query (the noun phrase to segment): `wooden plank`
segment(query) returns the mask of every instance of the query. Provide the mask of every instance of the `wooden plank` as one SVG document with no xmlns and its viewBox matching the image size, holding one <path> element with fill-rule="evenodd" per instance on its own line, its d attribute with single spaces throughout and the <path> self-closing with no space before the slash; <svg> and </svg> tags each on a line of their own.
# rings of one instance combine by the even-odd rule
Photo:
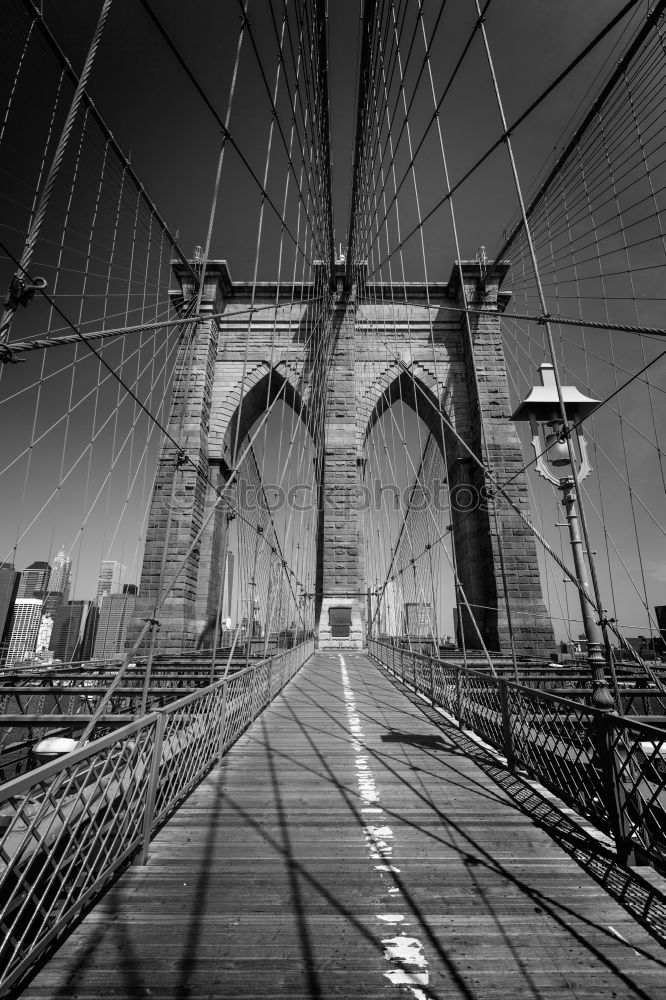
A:
<svg viewBox="0 0 666 1000">
<path fill-rule="evenodd" d="M 86 918 L 22 994 L 25 999 L 78 996 L 91 1000 L 153 996 L 180 998 L 346 997 L 350 1000 L 418 996 L 419 980 L 404 981 L 410 975 L 428 977 L 421 996 L 455 998 L 660 998 L 666 995 L 666 952 L 513 801 L 472 756 L 461 753 L 458 733 L 442 722 L 439 730 L 362 654 L 344 654 L 348 682 L 345 686 L 339 654 L 318 653 L 187 801 L 152 843 L 149 864 L 129 870 L 102 903 Z M 399 961 L 399 954 L 421 957 L 424 966 Z"/>
</svg>

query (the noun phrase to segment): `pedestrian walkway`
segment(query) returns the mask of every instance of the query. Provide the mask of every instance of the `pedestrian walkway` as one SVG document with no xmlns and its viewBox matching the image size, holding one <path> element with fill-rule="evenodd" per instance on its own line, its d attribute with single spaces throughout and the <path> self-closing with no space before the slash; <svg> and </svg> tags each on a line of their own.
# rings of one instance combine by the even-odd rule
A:
<svg viewBox="0 0 666 1000">
<path fill-rule="evenodd" d="M 365 654 L 317 653 L 153 841 L 148 865 L 129 869 L 100 904 L 84 920 L 22 995 L 27 998 L 170 998 L 198 1000 L 205 998 L 452 998 L 662 998 L 666 996 L 666 951 L 524 811 L 472 754 L 462 752 L 460 735 L 444 721 L 439 729 Z"/>
</svg>

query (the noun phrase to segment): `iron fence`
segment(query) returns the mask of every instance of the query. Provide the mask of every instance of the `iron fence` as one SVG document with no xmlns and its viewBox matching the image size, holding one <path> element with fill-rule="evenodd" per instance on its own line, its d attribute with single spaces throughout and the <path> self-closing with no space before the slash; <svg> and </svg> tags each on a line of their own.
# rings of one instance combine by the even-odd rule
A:
<svg viewBox="0 0 666 1000">
<path fill-rule="evenodd" d="M 614 839 L 621 864 L 649 863 L 666 873 L 666 732 L 631 717 L 604 713 L 577 701 L 395 646 L 369 638 L 367 651 L 383 666 L 456 719 L 461 727 L 469 728 L 506 756 L 509 768 L 521 767 L 536 776 L 542 783 Z"/>
<path fill-rule="evenodd" d="M 0 787 L 0 992 L 4 993 L 19 982 L 43 951 L 57 940 L 123 864 L 133 857 L 145 864 L 152 835 L 313 653 L 312 639 L 198 690 L 107 735 Z"/>
</svg>

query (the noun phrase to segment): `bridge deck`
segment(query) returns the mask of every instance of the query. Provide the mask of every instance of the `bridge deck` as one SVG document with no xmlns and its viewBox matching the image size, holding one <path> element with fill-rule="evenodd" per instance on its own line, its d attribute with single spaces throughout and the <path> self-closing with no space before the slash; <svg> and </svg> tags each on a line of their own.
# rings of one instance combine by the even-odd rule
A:
<svg viewBox="0 0 666 1000">
<path fill-rule="evenodd" d="M 220 771 L 211 774 L 154 841 L 148 865 L 129 870 L 97 909 L 92 911 L 24 993 L 24 997 L 134 998 L 275 997 L 512 997 L 662 997 L 666 995 L 666 951 L 530 818 L 492 777 L 482 753 L 465 755 L 456 731 L 437 728 L 362 654 L 318 653 L 229 755 Z"/>
</svg>

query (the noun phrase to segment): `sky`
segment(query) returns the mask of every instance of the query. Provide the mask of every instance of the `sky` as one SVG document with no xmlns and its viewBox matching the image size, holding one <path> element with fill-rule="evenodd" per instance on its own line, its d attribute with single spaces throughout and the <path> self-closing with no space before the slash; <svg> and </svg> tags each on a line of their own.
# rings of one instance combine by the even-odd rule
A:
<svg viewBox="0 0 666 1000">
<path fill-rule="evenodd" d="M 184 249 L 203 243 L 215 173 L 218 127 L 160 39 L 137 0 L 114 0 L 89 89 L 102 113 L 171 228 L 178 231 Z M 568 63 L 622 5 L 599 0 L 582 4 L 569 0 L 555 4 L 530 0 L 494 0 L 488 9 L 486 22 L 508 119 L 515 117 Z M 345 242 L 349 217 L 361 0 L 329 0 L 330 90 L 335 240 Z M 191 7 L 192 16 L 184 19 L 182 3 L 155 0 L 153 7 L 220 115 L 224 118 L 239 20 L 238 0 L 200 0 Z M 500 127 L 480 48 L 476 46 L 450 100 L 451 174 L 461 172 L 499 135 Z M 557 90 L 514 138 L 522 177 L 528 186 L 537 174 L 609 53 L 606 43 Z M 506 168 L 499 151 L 460 201 L 464 252 L 471 257 L 480 243 L 493 247 L 514 210 L 515 198 L 510 196 Z M 230 128 L 253 165 L 261 172 L 265 145 L 266 103 L 251 47 L 245 45 Z M 44 0 L 45 17 L 75 65 L 81 62 L 94 25 L 98 4 Z M 237 221 L 246 202 L 238 197 L 224 199 L 226 213 L 219 216 L 214 232 L 213 253 L 229 260 L 233 277 L 250 275 L 255 241 L 239 239 Z M 432 61 L 444 79 L 474 20 L 474 0 L 448 0 L 440 56 L 436 49 Z M 259 44 L 271 42 L 264 5 L 249 0 L 248 10 Z M 229 156 L 227 192 L 238 182 L 244 196 L 249 190 Z M 424 11 L 430 23 L 439 8 L 439 0 L 425 0 Z M 434 165 L 430 185 L 441 187 L 441 171 Z M 442 262 L 443 280 L 448 277 L 449 259 Z M 274 59 L 266 59 L 266 70 L 272 72 Z"/>
<path fill-rule="evenodd" d="M 56 360 L 31 354 L 28 363 L 4 372 L 0 392 L 17 398 L 10 406 L 12 431 L 0 453 L 4 465 L 29 448 L 3 485 L 3 547 L 10 548 L 48 496 L 52 483 L 69 461 L 81 460 L 64 489 L 31 530 L 16 554 L 18 566 L 72 541 L 87 503 L 100 491 L 95 517 L 86 526 L 77 597 L 94 587 L 94 569 L 100 558 L 117 557 L 138 573 L 141 555 L 136 550 L 159 439 L 131 406 L 125 419 L 112 417 L 119 389 L 94 390 L 101 373 L 94 358 L 82 363 L 75 383 L 63 372 L 44 383 L 43 376 L 65 365 L 64 353 Z M 205 242 L 220 143 L 220 127 L 182 71 L 137 0 L 114 0 L 87 90 L 185 255 Z M 487 11 L 486 26 L 508 122 L 518 116 L 622 6 L 617 0 L 542 2 L 538 0 L 493 0 Z M 1 225 L 4 239 L 19 256 L 34 187 L 39 183 L 42 136 L 50 129 L 52 104 L 61 82 L 45 49 L 40 58 L 27 59 L 0 156 L 5 182 Z M 114 238 L 114 204 L 122 205 L 116 252 L 128 259 L 134 197 L 104 160 L 104 143 L 87 139 L 81 146 L 78 187 L 68 221 L 68 257 L 61 260 L 59 293 L 81 323 L 100 322 L 93 295 L 102 301 L 105 281 L 101 249 L 98 276 L 88 277 L 86 308 L 77 317 L 80 259 L 87 251 L 87 220 L 103 187 L 95 239 L 108 249 Z M 336 244 L 346 245 L 350 210 L 361 0 L 328 0 L 333 218 Z M 259 253 L 257 235 L 262 204 L 258 190 L 235 151 L 226 148 L 210 256 L 226 259 L 235 280 L 275 279 L 281 225 L 266 208 Z M 185 8 L 174 0 L 153 0 L 152 6 L 222 119 L 226 113 L 242 7 L 236 0 L 198 0 Z M 562 138 L 617 55 L 616 44 L 627 26 L 626 19 L 512 136 L 518 169 L 526 193 L 562 146 Z M 451 179 L 458 179 L 501 133 L 501 122 L 478 34 L 441 112 Z M 265 0 L 249 0 L 248 12 L 258 53 L 244 40 L 229 129 L 256 175 L 263 176 L 271 116 L 259 65 L 272 85 L 276 64 L 273 32 Z M 456 211 L 462 256 L 471 259 L 482 244 L 492 253 L 517 211 L 516 194 L 503 145 L 459 190 Z M 152 410 L 164 417 L 176 341 L 146 338 L 142 349 L 129 359 L 118 345 L 107 347 L 109 361 L 133 377 Z M 69 0 L 43 0 L 44 17 L 75 68 L 80 69 L 100 5 Z M 436 92 L 440 93 L 475 21 L 474 0 L 448 0 L 431 58 Z M 609 458 L 597 458 L 609 476 L 594 487 L 596 503 L 604 495 L 618 525 L 618 540 L 631 552 L 633 523 L 610 462 L 622 471 L 623 454 L 613 423 L 602 438 Z M 447 281 L 456 254 L 447 207 L 443 207 L 424 228 L 430 281 Z M 666 574 L 662 534 L 640 508 L 633 514 L 648 539 L 646 563 L 650 603 L 666 603 Z M 137 285 L 128 286 L 124 315 L 158 318 L 169 282 L 156 250 L 150 260 L 147 296 L 141 301 Z M 665 496 L 652 451 L 637 440 L 628 446 L 642 497 L 660 522 Z M 23 4 L 12 0 L 2 10 L 7 21 L 0 78 L 1 107 L 11 91 Z M 439 201 L 445 189 L 438 152 L 428 139 L 418 165 L 419 192 L 424 210 Z M 663 429 L 663 408 L 649 414 L 643 397 L 627 397 L 625 413 L 650 438 Z M 17 316 L 14 337 L 61 325 L 42 305 Z M 275 136 L 267 187 L 276 205 L 281 203 L 288 168 Z M 514 395 L 524 393 L 541 357 L 522 358 L 525 371 L 507 355 Z M 418 238 L 404 247 L 407 280 L 422 279 L 424 267 Z M 51 244 L 41 251 L 40 263 L 52 281 L 61 221 L 49 220 Z M 636 343 L 616 343 L 616 359 L 631 373 L 644 362 Z M 410 117 L 415 138 L 424 128 L 432 109 L 425 98 L 416 102 Z M 75 399 L 77 408 L 35 448 L 29 442 Z M 111 483 L 104 484 L 105 470 L 134 423 L 141 429 L 119 455 Z M 286 238 L 281 277 L 287 281 L 300 261 Z M 615 385 L 606 366 L 590 371 L 600 395 Z M 641 604 L 629 584 L 618 579 L 620 605 L 625 592 L 634 619 Z M 424 21 L 430 31 L 441 8 L 440 0 L 424 0 Z M 415 216 L 414 198 L 407 190 L 400 209 L 406 230 Z M 156 238 L 142 207 L 139 228 L 145 250 Z M 115 272 L 118 299 L 127 283 L 125 263 Z M 286 218 L 295 232 L 298 206 L 290 196 Z M 583 379 L 586 365 L 579 350 L 570 367 Z M 86 449 L 91 424 L 99 461 Z M 419 62 L 404 66 L 407 89 Z M 67 190 L 57 191 L 62 216 L 67 210 Z M 592 347 L 604 357 L 614 345 L 598 342 Z M 406 165 L 405 143 L 395 159 L 399 170 Z M 664 386 L 663 369 L 655 369 L 655 381 Z M 75 143 L 66 170 L 75 170 Z M 277 102 L 286 122 L 285 94 Z M 635 4 L 634 16 L 644 13 L 646 4 Z M 272 0 L 278 23 L 281 4 Z M 606 584 L 615 571 L 610 560 Z M 5 260 L 3 275 L 14 268 Z"/>
</svg>

